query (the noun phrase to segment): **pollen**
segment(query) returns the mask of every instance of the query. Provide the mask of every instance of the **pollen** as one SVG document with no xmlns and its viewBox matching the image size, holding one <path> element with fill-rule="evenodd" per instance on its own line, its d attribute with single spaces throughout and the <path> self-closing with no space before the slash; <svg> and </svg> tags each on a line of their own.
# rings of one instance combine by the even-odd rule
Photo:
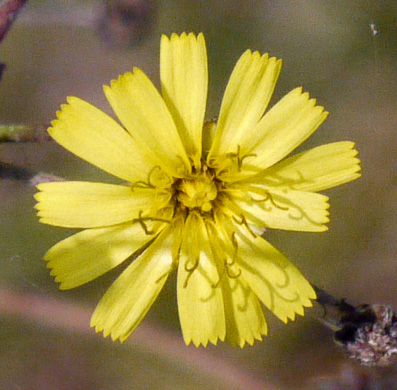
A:
<svg viewBox="0 0 397 390">
<path fill-rule="evenodd" d="M 177 192 L 176 195 L 178 200 L 183 208 L 194 209 L 198 209 L 202 212 L 209 212 L 213 207 L 213 201 L 217 198 L 218 192 L 216 183 L 208 172 L 204 172 L 192 178 L 178 180 L 176 187 Z"/>
</svg>

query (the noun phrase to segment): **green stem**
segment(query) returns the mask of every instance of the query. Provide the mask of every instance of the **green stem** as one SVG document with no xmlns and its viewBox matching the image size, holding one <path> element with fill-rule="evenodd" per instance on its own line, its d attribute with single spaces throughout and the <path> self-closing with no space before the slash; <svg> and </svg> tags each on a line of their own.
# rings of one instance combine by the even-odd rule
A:
<svg viewBox="0 0 397 390">
<path fill-rule="evenodd" d="M 20 143 L 29 142 L 43 142 L 51 140 L 51 139 L 46 130 L 47 126 L 38 124 L 34 125 L 16 124 L 12 124 L 8 125 L 0 125 L 0 142 L 22 142 Z"/>
</svg>

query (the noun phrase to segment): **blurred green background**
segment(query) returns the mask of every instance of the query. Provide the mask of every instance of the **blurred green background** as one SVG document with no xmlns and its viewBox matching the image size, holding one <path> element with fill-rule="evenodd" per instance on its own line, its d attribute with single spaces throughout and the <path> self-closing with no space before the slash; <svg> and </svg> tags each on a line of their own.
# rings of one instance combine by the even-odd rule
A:
<svg viewBox="0 0 397 390">
<path fill-rule="evenodd" d="M 353 140 L 361 155 L 363 176 L 357 181 L 327 192 L 331 199 L 331 220 L 328 232 L 322 234 L 269 231 L 266 238 L 292 260 L 310 281 L 356 304 L 377 302 L 397 304 L 397 2 L 392 0 L 310 0 L 306 1 L 206 0 L 124 1 L 139 10 L 124 25 L 108 19 L 102 24 L 104 2 L 99 0 L 30 0 L 0 48 L 0 61 L 6 62 L 7 68 L 0 86 L 0 123 L 49 123 L 68 95 L 76 95 L 110 112 L 102 91 L 102 85 L 135 66 L 141 67 L 158 86 L 159 41 L 161 33 L 204 32 L 208 47 L 210 78 L 207 119 L 217 115 L 225 85 L 236 61 L 248 47 L 283 59 L 283 68 L 272 103 L 296 86 L 301 86 L 331 113 L 326 123 L 303 145 L 302 149 L 332 141 Z M 102 338 L 89 329 L 89 314 L 115 276 L 115 272 L 74 291 L 60 292 L 41 259 L 46 250 L 60 239 L 70 235 L 71 231 L 38 224 L 33 207 L 35 190 L 22 182 L 2 179 L 0 186 L 0 287 L 16 294 L 16 302 L 34 296 L 32 304 L 40 306 L 49 314 L 34 318 L 10 303 L 10 296 L 0 290 L 1 307 L 0 318 L 0 390 L 61 389 L 252 389 L 333 389 L 326 378 L 355 378 L 363 374 L 333 343 L 331 333 L 309 314 L 286 326 L 266 312 L 270 328 L 269 337 L 243 350 L 223 344 L 205 349 L 184 346 L 179 330 L 174 279 L 169 281 L 161 296 L 128 344 L 121 345 Z M 10 163 L 72 179 L 113 181 L 112 179 L 52 143 L 34 144 L 0 144 L 0 161 Z M 67 305 L 66 310 L 83 307 L 84 320 L 73 318 L 52 322 L 49 301 Z"/>
</svg>

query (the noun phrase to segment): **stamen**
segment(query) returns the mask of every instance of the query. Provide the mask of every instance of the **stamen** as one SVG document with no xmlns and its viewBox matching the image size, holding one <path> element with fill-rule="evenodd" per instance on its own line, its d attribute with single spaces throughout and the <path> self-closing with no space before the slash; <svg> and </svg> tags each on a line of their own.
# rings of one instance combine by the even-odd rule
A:
<svg viewBox="0 0 397 390">
<path fill-rule="evenodd" d="M 156 169 L 159 169 L 161 172 L 161 167 L 159 166 L 154 166 L 151 170 L 148 175 L 148 186 L 151 186 L 149 187 L 154 188 L 154 186 L 151 181 L 153 173 L 154 173 Z"/>
<path fill-rule="evenodd" d="M 234 216 L 232 217 L 234 221 L 240 225 L 244 225 L 254 238 L 258 237 L 257 236 L 257 235 L 250 227 L 247 221 L 245 216 L 242 214 L 240 215 L 241 221 L 238 221 L 236 217 Z"/>
<path fill-rule="evenodd" d="M 142 220 L 138 220 L 139 223 L 144 231 L 146 235 L 153 235 L 154 233 L 154 231 L 150 230 L 148 230 L 147 226 L 145 224 Z"/>
<path fill-rule="evenodd" d="M 233 279 L 237 279 L 241 274 L 241 269 L 238 270 L 238 271 L 234 276 L 231 272 L 231 270 L 229 266 L 226 266 L 226 271 L 229 278 Z"/>
<path fill-rule="evenodd" d="M 227 259 L 223 261 L 222 273 L 220 274 L 219 279 L 215 284 L 212 284 L 212 288 L 217 288 L 220 284 L 225 274 L 230 278 L 233 279 L 237 279 L 241 274 L 241 270 L 240 268 L 236 274 L 233 274 L 230 267 L 236 262 L 234 261 L 236 260 L 232 259 L 232 262 L 228 263 Z"/>
<path fill-rule="evenodd" d="M 231 240 L 232 244 L 235 249 L 236 254 L 238 250 L 238 242 L 236 238 L 236 232 L 233 232 L 231 236 Z"/>
<path fill-rule="evenodd" d="M 247 154 L 243 156 L 240 155 L 241 149 L 240 145 L 238 145 L 237 148 L 237 152 L 235 153 L 229 153 L 225 156 L 231 159 L 237 157 L 237 161 L 238 171 L 241 171 L 242 166 L 244 159 L 251 157 L 257 157 L 257 154 L 251 153 L 253 154 Z"/>
<path fill-rule="evenodd" d="M 243 156 L 240 159 L 239 165 L 240 169 L 244 160 L 245 159 L 251 157 L 257 157 L 257 154 L 253 153 L 249 153 L 251 154 L 247 154 Z"/>
<path fill-rule="evenodd" d="M 151 179 L 154 172 L 154 171 L 158 169 L 161 170 L 161 167 L 159 166 L 155 166 L 149 171 L 147 182 L 141 181 L 133 182 L 131 187 L 133 192 L 134 188 L 154 188 L 156 187 L 152 184 Z"/>
<path fill-rule="evenodd" d="M 199 263 L 199 259 L 197 258 L 194 263 L 192 267 L 189 268 L 188 266 L 188 262 L 186 262 L 184 267 L 186 272 L 188 273 L 188 274 L 184 283 L 183 288 L 186 288 L 189 280 L 193 273 L 198 267 Z"/>
<path fill-rule="evenodd" d="M 281 210 L 282 210 L 286 211 L 290 209 L 286 206 L 284 207 L 279 205 L 275 202 L 271 193 L 266 190 L 265 189 L 265 194 L 266 194 L 265 198 L 261 199 L 256 199 L 251 196 L 251 200 L 255 202 L 265 202 L 269 200 L 273 206 Z"/>
<path fill-rule="evenodd" d="M 234 231 L 231 236 L 231 241 L 233 246 L 235 250 L 233 257 L 229 263 L 226 259 L 226 261 L 225 266 L 226 264 L 226 271 L 229 278 L 234 279 L 238 278 L 241 274 L 241 269 L 239 269 L 236 275 L 232 275 L 231 271 L 231 267 L 235 264 L 238 250 L 238 242 L 236 238 L 236 234 Z"/>
<path fill-rule="evenodd" d="M 222 270 L 221 274 L 219 275 L 219 279 L 214 285 L 213 283 L 211 287 L 215 289 L 216 288 L 219 286 L 222 280 L 224 275 L 225 275 L 226 267 L 223 267 Z M 224 262 L 225 265 L 226 261 L 226 259 Z"/>
<path fill-rule="evenodd" d="M 146 235 L 151 235 L 155 234 L 155 231 L 151 230 L 148 229 L 144 221 L 156 221 L 160 222 L 171 223 L 171 221 L 166 219 L 154 217 L 142 217 L 142 215 L 143 211 L 141 209 L 139 212 L 139 217 L 136 219 L 133 220 L 137 222 L 140 224 Z"/>
</svg>

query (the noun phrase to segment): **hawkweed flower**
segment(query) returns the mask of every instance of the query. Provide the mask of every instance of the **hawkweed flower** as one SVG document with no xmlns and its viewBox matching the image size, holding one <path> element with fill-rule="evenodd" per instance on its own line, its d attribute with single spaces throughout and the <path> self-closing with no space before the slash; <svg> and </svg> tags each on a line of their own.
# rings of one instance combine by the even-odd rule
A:
<svg viewBox="0 0 397 390">
<path fill-rule="evenodd" d="M 266 228 L 314 232 L 326 231 L 328 198 L 316 192 L 359 178 L 359 164 L 352 142 L 340 142 L 323 145 L 291 157 L 284 158 L 313 133 L 328 115 L 300 88 L 292 90 L 264 115 L 280 72 L 281 61 L 249 50 L 242 55 L 235 67 L 228 83 L 217 121 L 204 122 L 208 79 L 206 46 L 203 35 L 183 34 L 162 37 L 160 57 L 161 95 L 142 71 L 136 68 L 104 87 L 105 95 L 121 124 L 97 108 L 76 97 L 69 97 L 59 112 L 49 131 L 52 138 L 74 154 L 127 183 L 107 184 L 87 182 L 61 182 L 40 184 L 36 196 L 40 222 L 61 227 L 86 229 L 54 245 L 44 256 L 61 289 L 70 289 L 91 281 L 119 265 L 132 256 L 134 260 L 125 269 L 101 299 L 92 317 L 91 325 L 106 336 L 124 341 L 140 323 L 159 294 L 171 271 L 177 271 L 177 296 L 180 321 L 185 342 L 205 345 L 226 339 L 242 347 L 268 333 L 261 302 L 283 322 L 302 314 L 316 296 L 310 284 L 287 258 L 261 237 Z"/>
</svg>

